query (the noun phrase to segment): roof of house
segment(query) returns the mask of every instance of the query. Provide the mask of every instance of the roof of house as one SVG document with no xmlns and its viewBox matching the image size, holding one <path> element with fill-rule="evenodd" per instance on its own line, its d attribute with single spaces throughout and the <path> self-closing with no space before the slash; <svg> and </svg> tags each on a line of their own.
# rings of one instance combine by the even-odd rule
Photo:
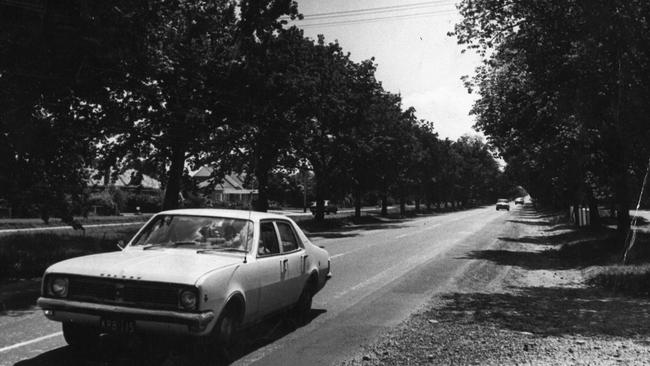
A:
<svg viewBox="0 0 650 366">
<path fill-rule="evenodd" d="M 244 194 L 257 193 L 257 189 L 253 189 L 245 187 L 245 174 L 230 173 L 224 176 L 224 178 L 218 183 L 214 185 L 214 190 L 219 191 L 225 194 Z M 213 170 L 211 167 L 204 166 L 193 173 L 191 173 L 192 178 L 203 180 L 198 185 L 199 188 L 205 188 L 211 185 L 213 182 L 210 178 L 212 174 Z"/>
<path fill-rule="evenodd" d="M 150 189 L 161 189 L 161 182 L 147 175 L 143 174 L 140 184 L 131 184 L 132 178 L 138 171 L 134 169 L 129 169 L 118 175 L 114 183 L 109 184 L 110 186 L 119 187 L 140 187 Z M 102 176 L 95 178 L 96 174 L 96 171 L 91 172 L 91 177 L 88 182 L 88 186 L 104 186 L 104 177 Z"/>
</svg>

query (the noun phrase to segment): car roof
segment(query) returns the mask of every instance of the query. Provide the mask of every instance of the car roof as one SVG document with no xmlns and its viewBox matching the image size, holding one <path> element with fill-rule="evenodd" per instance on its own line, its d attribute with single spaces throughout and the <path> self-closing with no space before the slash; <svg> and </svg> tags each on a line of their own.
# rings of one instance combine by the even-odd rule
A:
<svg viewBox="0 0 650 366">
<path fill-rule="evenodd" d="M 272 213 L 247 210 L 221 209 L 204 208 L 198 209 L 180 209 L 164 211 L 157 214 L 175 215 L 198 216 L 222 217 L 257 221 L 267 219 L 287 219 L 287 216 Z"/>
<path fill-rule="evenodd" d="M 507 202 L 510 200 L 506 199 L 501 198 L 503 199 L 498 199 L 498 202 Z"/>
</svg>

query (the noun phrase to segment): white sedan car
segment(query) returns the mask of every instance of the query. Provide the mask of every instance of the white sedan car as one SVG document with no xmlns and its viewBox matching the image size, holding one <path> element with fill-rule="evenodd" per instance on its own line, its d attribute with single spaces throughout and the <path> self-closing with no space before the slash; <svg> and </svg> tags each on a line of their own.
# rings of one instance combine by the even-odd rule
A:
<svg viewBox="0 0 650 366">
<path fill-rule="evenodd" d="M 65 339 L 72 346 L 86 347 L 96 343 L 101 333 L 151 333 L 196 336 L 205 341 L 228 345 L 239 328 L 253 325 L 265 317 L 289 309 L 302 321 L 309 312 L 313 297 L 331 277 L 329 255 L 325 250 L 312 244 L 295 222 L 284 216 L 258 212 L 206 209 L 187 209 L 162 212 L 152 217 L 121 251 L 73 258 L 51 265 L 43 275 L 42 292 L 38 304 L 49 319 L 61 322 Z"/>
</svg>

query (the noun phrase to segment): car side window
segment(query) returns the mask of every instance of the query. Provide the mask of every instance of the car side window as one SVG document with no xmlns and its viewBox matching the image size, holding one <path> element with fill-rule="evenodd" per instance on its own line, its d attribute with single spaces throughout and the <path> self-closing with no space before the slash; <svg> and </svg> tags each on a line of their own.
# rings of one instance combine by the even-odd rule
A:
<svg viewBox="0 0 650 366">
<path fill-rule="evenodd" d="M 276 233 L 275 228 L 272 222 L 261 222 L 260 225 L 260 236 L 258 248 L 258 255 L 262 256 L 278 254 L 280 253 L 280 249 Z"/>
<path fill-rule="evenodd" d="M 277 227 L 279 232 L 282 245 L 282 252 L 290 252 L 298 249 L 298 242 L 294 232 L 289 224 L 285 222 L 276 222 Z"/>
</svg>

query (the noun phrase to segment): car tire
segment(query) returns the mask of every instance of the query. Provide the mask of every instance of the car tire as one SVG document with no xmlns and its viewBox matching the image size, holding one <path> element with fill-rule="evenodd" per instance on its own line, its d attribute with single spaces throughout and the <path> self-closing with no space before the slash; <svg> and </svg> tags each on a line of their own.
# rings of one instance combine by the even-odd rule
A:
<svg viewBox="0 0 650 366">
<path fill-rule="evenodd" d="M 216 323 L 213 332 L 214 337 L 217 343 L 222 346 L 227 347 L 231 346 L 236 343 L 240 322 L 237 314 L 232 307 L 227 307 L 222 313 Z"/>
<path fill-rule="evenodd" d="M 64 338 L 67 344 L 76 349 L 82 350 L 86 350 L 95 346 L 99 343 L 99 332 L 93 328 L 69 322 L 63 322 L 62 327 Z"/>
<path fill-rule="evenodd" d="M 312 277 L 306 284 L 299 298 L 294 307 L 293 313 L 298 326 L 302 326 L 308 323 L 310 319 L 312 307 L 313 298 L 314 294 L 314 290 L 316 279 Z"/>
</svg>

